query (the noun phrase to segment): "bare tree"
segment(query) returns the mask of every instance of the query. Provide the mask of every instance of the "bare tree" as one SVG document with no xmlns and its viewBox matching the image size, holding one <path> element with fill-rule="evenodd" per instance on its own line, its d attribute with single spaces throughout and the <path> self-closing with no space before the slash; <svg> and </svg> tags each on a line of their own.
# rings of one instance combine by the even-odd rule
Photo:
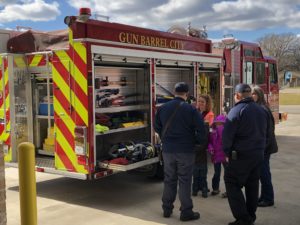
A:
<svg viewBox="0 0 300 225">
<path fill-rule="evenodd" d="M 280 71 L 285 70 L 288 68 L 294 67 L 293 64 L 295 64 L 294 59 L 295 54 L 300 54 L 299 49 L 297 50 L 299 43 L 298 39 L 296 35 L 291 33 L 286 33 L 284 34 L 268 34 L 263 37 L 258 39 L 258 41 L 261 47 L 267 54 L 268 55 L 273 57 L 277 59 L 279 72 Z"/>
</svg>

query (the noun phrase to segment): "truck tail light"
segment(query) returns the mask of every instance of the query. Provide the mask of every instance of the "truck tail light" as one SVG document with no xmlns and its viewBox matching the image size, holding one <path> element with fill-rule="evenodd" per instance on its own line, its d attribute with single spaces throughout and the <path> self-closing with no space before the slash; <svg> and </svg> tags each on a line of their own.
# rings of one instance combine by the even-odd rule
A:
<svg viewBox="0 0 300 225">
<path fill-rule="evenodd" d="M 86 156 L 87 152 L 87 127 L 83 126 L 76 126 L 75 129 L 75 154 L 83 156 Z"/>
</svg>

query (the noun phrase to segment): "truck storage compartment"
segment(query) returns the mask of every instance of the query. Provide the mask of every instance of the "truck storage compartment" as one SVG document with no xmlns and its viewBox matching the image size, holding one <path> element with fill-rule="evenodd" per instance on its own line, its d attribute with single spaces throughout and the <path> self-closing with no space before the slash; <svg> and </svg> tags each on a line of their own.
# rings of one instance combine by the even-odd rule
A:
<svg viewBox="0 0 300 225">
<path fill-rule="evenodd" d="M 181 67 L 161 66 L 157 66 L 156 73 L 156 106 L 159 106 L 164 103 L 169 101 L 170 100 L 174 97 L 174 87 L 176 83 L 181 82 L 186 82 L 189 86 L 190 92 L 189 92 L 191 96 L 194 96 L 194 78 L 193 67 Z"/>
<path fill-rule="evenodd" d="M 155 157 L 155 151 L 154 147 L 150 142 L 151 138 L 150 105 L 150 83 L 149 66 L 146 64 L 141 64 L 110 62 L 111 63 L 96 62 L 94 70 L 94 116 L 95 126 L 94 130 L 96 159 L 101 167 L 124 171 L 132 169 L 158 161 Z"/>
<path fill-rule="evenodd" d="M 32 106 L 34 118 L 34 144 L 36 148 L 38 154 L 46 156 L 54 156 L 55 148 L 54 122 L 54 116 L 53 93 L 53 83 L 51 69 L 50 65 L 48 60 L 46 60 L 44 65 L 39 67 L 39 71 L 36 67 L 30 71 L 32 79 L 31 78 L 31 83 L 33 95 L 32 102 Z M 41 57 L 43 55 L 37 55 Z"/>
</svg>

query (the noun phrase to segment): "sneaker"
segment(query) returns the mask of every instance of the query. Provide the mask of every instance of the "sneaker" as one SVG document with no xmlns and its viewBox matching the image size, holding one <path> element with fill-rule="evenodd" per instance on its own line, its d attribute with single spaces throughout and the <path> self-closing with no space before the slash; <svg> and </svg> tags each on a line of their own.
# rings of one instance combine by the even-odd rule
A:
<svg viewBox="0 0 300 225">
<path fill-rule="evenodd" d="M 200 217 L 200 213 L 196 212 L 192 212 L 192 214 L 185 215 L 183 214 L 180 215 L 180 219 L 181 221 L 185 221 L 198 220 Z"/>
<path fill-rule="evenodd" d="M 194 192 L 193 190 L 192 195 L 193 196 L 197 196 L 198 194 L 198 192 Z"/>
<path fill-rule="evenodd" d="M 213 195 L 218 195 L 220 192 L 220 190 L 213 190 L 211 193 L 211 195 L 215 196 Z"/>
<path fill-rule="evenodd" d="M 258 207 L 269 207 L 274 205 L 274 202 L 272 201 L 261 201 L 259 202 L 258 203 Z"/>
<path fill-rule="evenodd" d="M 163 213 L 163 217 L 168 218 L 172 215 L 172 210 L 164 210 Z"/>
</svg>

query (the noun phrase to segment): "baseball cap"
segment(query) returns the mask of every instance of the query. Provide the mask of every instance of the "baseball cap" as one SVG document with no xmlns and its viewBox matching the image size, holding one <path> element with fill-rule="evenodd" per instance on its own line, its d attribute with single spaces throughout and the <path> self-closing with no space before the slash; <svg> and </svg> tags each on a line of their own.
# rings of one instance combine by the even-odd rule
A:
<svg viewBox="0 0 300 225">
<path fill-rule="evenodd" d="M 235 93 L 242 93 L 251 92 L 251 87 L 247 84 L 241 83 L 237 85 L 236 85 L 235 89 Z"/>
<path fill-rule="evenodd" d="M 184 82 L 178 82 L 180 83 L 176 83 L 175 86 L 175 92 L 181 93 L 185 93 L 189 92 L 189 88 L 187 84 Z"/>
</svg>

